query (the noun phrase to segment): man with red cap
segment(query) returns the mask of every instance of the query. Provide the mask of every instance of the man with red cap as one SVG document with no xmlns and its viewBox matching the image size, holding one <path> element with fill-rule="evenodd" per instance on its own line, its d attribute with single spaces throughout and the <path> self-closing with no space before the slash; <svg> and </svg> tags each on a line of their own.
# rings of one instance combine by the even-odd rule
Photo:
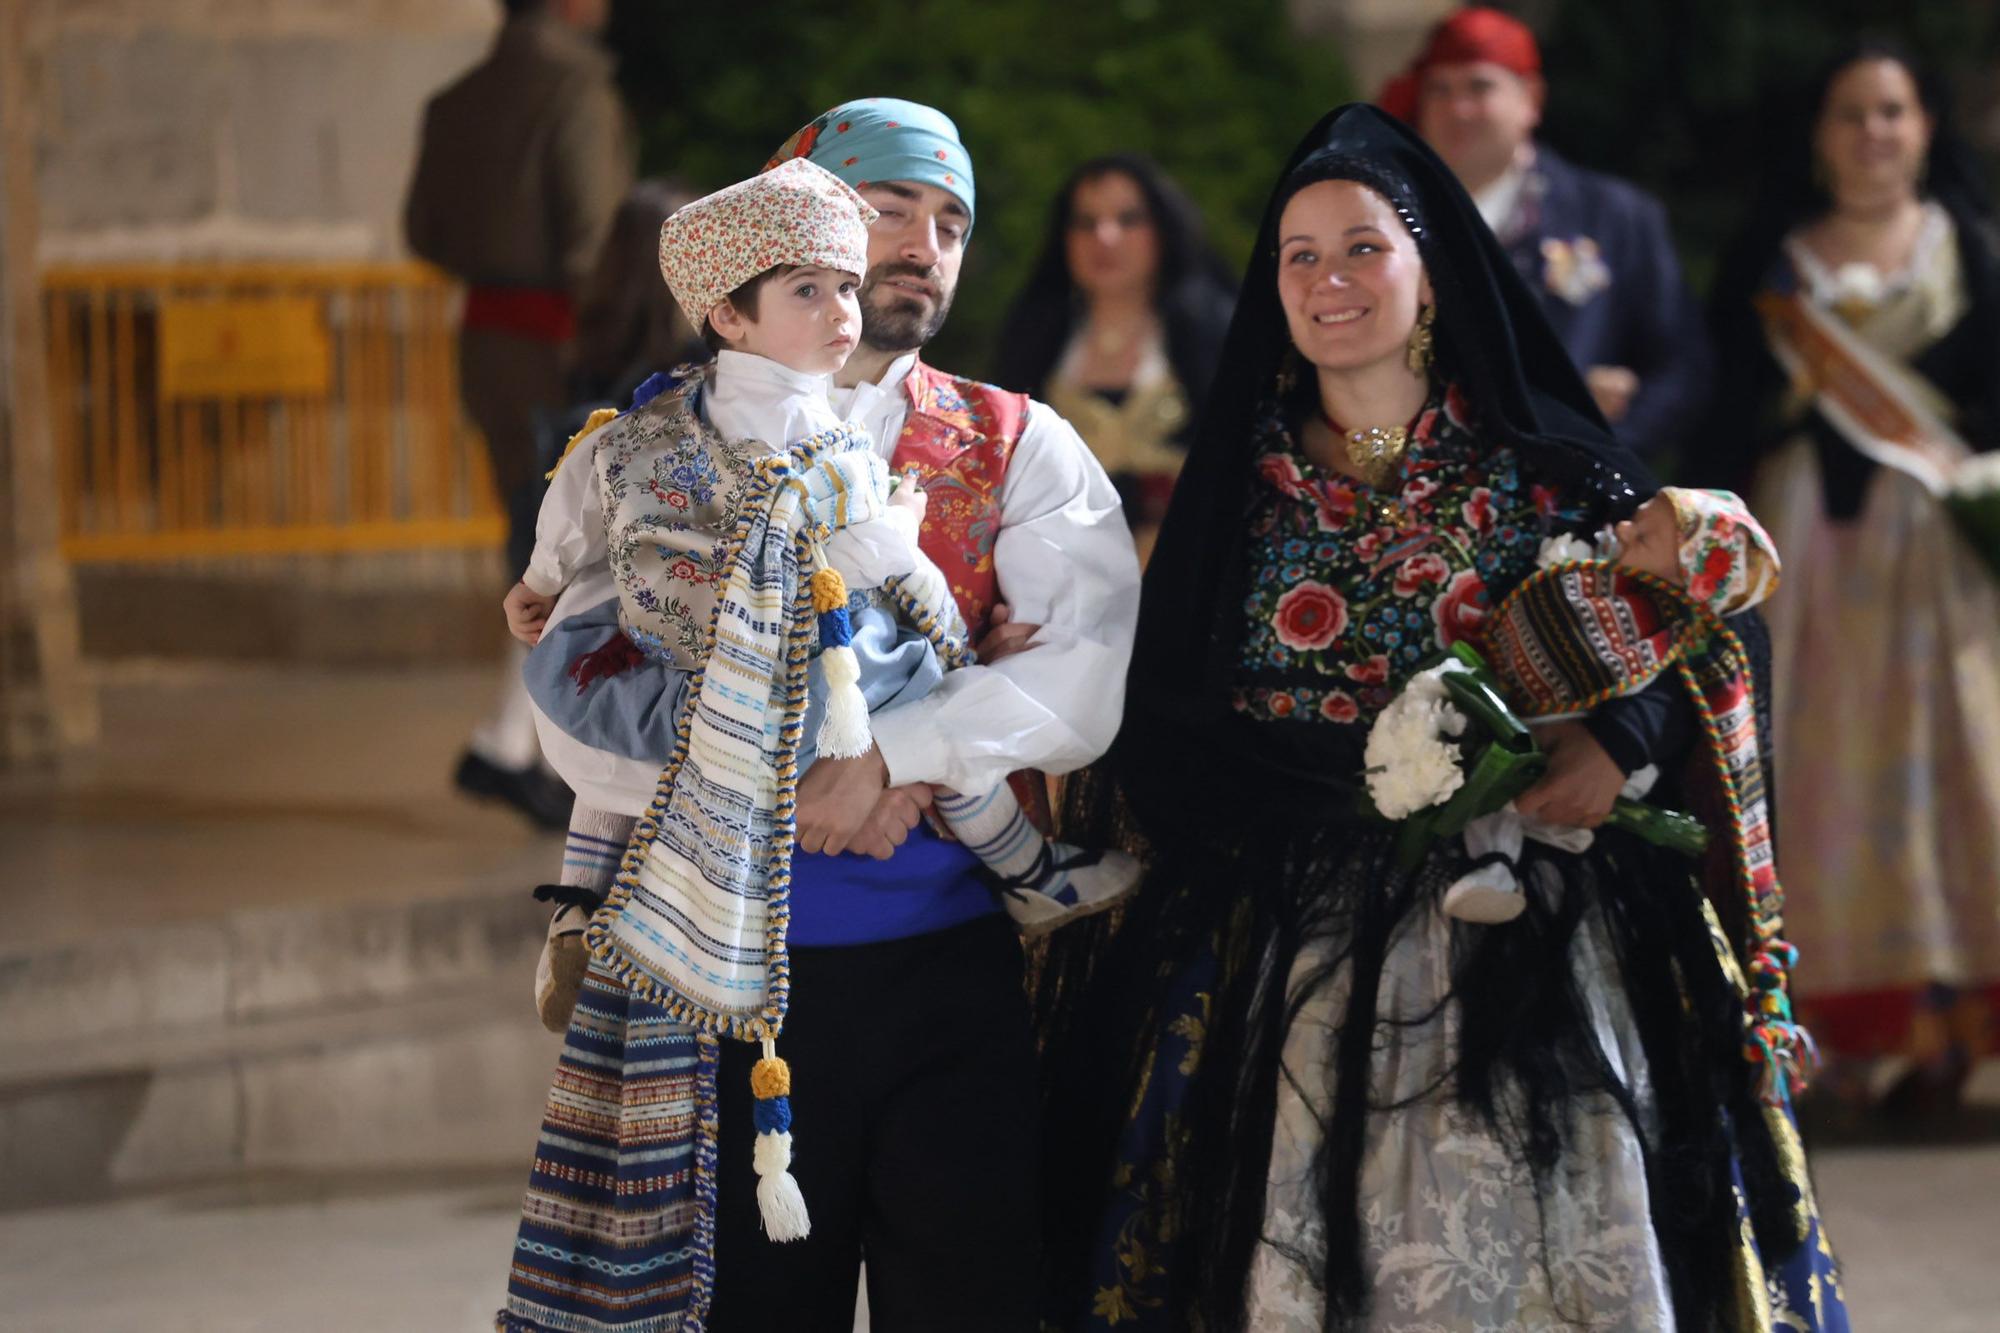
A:
<svg viewBox="0 0 2000 1333">
<path fill-rule="evenodd" d="M 1676 446 L 1706 405 L 1711 359 L 1697 309 L 1681 273 L 1661 202 L 1627 182 L 1577 167 L 1535 140 L 1546 93 L 1535 36 L 1518 19 L 1494 9 L 1469 6 L 1438 24 L 1412 66 L 1388 83 L 1378 100 L 1384 109 L 1413 125 L 1453 169 L 1531 287 L 1620 439 L 1637 452 L 1656 457 Z"/>
</svg>

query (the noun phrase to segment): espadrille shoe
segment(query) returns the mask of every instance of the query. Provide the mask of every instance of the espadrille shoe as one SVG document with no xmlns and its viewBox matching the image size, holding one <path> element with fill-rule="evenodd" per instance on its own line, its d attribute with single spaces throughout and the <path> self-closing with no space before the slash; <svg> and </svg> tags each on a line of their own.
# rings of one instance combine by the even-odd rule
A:
<svg viewBox="0 0 2000 1333">
<path fill-rule="evenodd" d="M 537 888 L 535 896 L 542 901 L 555 901 L 559 904 L 551 919 L 535 972 L 535 1008 L 544 1027 L 553 1034 L 566 1031 L 591 959 L 583 935 L 596 909 L 603 901 L 602 895 L 574 886 L 545 885 Z"/>
<path fill-rule="evenodd" d="M 1140 866 L 1136 859 L 1123 851 L 1089 851 L 1052 841 L 1029 876 L 999 885 L 1003 904 L 1023 936 L 1031 940 L 1075 921 L 1115 907 L 1133 892 L 1140 879 Z"/>
</svg>

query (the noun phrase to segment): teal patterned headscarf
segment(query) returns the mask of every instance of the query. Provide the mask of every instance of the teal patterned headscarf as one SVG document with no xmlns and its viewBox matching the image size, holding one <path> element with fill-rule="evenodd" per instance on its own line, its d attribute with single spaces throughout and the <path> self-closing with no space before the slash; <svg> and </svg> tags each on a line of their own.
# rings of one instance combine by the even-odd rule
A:
<svg viewBox="0 0 2000 1333">
<path fill-rule="evenodd" d="M 921 104 L 894 98 L 867 98 L 840 104 L 818 117 L 789 138 L 766 165 L 766 170 L 792 158 L 805 157 L 858 189 L 873 181 L 910 181 L 937 187 L 956 195 L 970 215 L 975 214 L 973 169 L 954 123 L 941 112 Z"/>
</svg>

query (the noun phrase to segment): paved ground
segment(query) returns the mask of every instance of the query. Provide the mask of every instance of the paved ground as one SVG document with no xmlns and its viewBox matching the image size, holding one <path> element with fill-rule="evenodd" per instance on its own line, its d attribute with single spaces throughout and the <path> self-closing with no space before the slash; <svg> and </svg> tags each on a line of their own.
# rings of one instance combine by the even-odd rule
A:
<svg viewBox="0 0 2000 1333">
<path fill-rule="evenodd" d="M 502 1289 L 520 1182 L 510 1174 L 430 1181 L 271 1182 L 0 1216 L 0 1326 L 12 1333 L 322 1333 L 470 1333 L 487 1328 Z M 2000 1189 L 2000 1146 L 1949 1149 L 1846 1149 L 1822 1155 L 1817 1168 L 1835 1242 L 1841 1252 L 1855 1328 L 1863 1333 L 1905 1329 L 1934 1333 L 1991 1333 L 2000 1304 L 2000 1270 L 1991 1253 Z"/>
</svg>

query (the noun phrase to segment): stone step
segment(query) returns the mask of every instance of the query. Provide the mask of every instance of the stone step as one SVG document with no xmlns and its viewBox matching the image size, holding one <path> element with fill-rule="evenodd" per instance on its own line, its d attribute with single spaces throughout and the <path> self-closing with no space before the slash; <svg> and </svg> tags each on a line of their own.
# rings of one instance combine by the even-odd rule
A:
<svg viewBox="0 0 2000 1333">
<path fill-rule="evenodd" d="M 0 1079 L 5 1079 L 11 1049 L 52 1039 L 98 1048 L 150 1034 L 207 1029 L 453 991 L 500 975 L 528 978 L 541 945 L 548 909 L 523 892 L 485 893 L 440 899 L 250 909 L 185 923 L 111 932 L 85 942 L 10 951 L 0 948 Z"/>
<path fill-rule="evenodd" d="M 488 1167 L 528 1163 L 560 1038 L 539 1028 L 530 993 L 547 910 L 521 893 L 397 903 L 257 909 L 203 921 L 117 933 L 89 944 L 0 955 L 0 1208 L 30 1206 L 246 1172 Z"/>
<path fill-rule="evenodd" d="M 262 1171 L 346 1172 L 527 1165 L 561 1038 L 542 1031 L 533 1014 L 527 973 L 435 995 L 227 1025 L 200 1025 L 100 1041 L 83 1050 L 57 1039 L 9 1045 L 0 1059 L 0 1209 L 88 1199 L 127 1190 Z"/>
</svg>

